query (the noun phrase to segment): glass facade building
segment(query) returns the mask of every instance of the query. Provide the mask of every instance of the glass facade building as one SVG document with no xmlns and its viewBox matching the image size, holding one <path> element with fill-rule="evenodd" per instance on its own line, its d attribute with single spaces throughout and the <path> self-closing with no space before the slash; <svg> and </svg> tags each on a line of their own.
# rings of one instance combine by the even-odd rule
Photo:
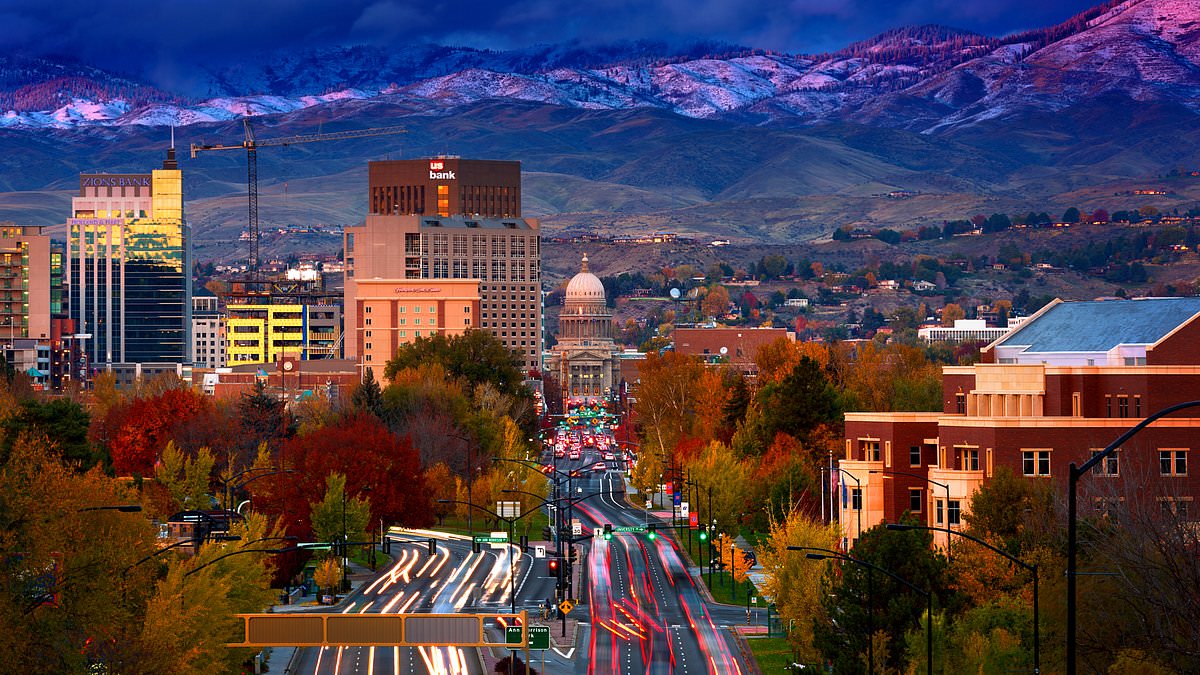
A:
<svg viewBox="0 0 1200 675">
<path fill-rule="evenodd" d="M 191 318 L 190 231 L 183 214 L 181 171 L 177 169 L 172 148 L 162 169 L 146 174 L 81 174 L 80 195 L 73 199 L 73 217 L 68 220 L 67 271 L 70 314 L 78 332 L 89 336 L 84 348 L 93 367 L 115 363 L 186 363 L 190 358 Z"/>
</svg>

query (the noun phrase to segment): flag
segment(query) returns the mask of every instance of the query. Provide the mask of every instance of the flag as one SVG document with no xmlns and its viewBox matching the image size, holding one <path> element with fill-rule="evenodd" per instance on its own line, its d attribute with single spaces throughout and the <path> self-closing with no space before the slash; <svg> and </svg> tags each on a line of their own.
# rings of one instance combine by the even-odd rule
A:
<svg viewBox="0 0 1200 675">
<path fill-rule="evenodd" d="M 848 507 L 848 495 L 846 483 L 842 483 L 841 485 L 842 505 L 843 510 Z"/>
</svg>

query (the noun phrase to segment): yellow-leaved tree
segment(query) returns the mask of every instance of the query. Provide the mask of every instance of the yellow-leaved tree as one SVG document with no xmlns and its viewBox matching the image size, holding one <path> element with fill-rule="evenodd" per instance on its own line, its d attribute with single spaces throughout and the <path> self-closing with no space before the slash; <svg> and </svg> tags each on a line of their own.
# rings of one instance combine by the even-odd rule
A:
<svg viewBox="0 0 1200 675">
<path fill-rule="evenodd" d="M 766 544 L 758 549 L 758 558 L 766 577 L 762 590 L 776 605 L 779 615 L 785 626 L 790 626 L 789 640 L 802 661 L 813 662 L 820 660 L 821 655 L 813 646 L 813 621 L 822 619 L 824 613 L 820 604 L 821 584 L 820 567 L 807 560 L 803 552 L 787 550 L 789 546 L 802 546 L 833 550 L 839 540 L 837 525 L 821 523 L 798 509 L 792 509 L 783 519 L 772 521 Z"/>
</svg>

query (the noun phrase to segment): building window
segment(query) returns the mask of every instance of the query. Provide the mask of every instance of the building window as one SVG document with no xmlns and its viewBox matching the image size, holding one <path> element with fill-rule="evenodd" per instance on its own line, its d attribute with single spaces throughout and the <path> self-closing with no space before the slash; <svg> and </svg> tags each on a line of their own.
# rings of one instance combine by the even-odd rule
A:
<svg viewBox="0 0 1200 675">
<path fill-rule="evenodd" d="M 372 325 L 372 319 L 367 317 L 364 321 L 364 325 L 368 326 Z"/>
<path fill-rule="evenodd" d="M 1174 516 L 1181 520 L 1186 520 L 1189 515 L 1189 503 L 1192 497 L 1164 497 L 1159 499 L 1161 515 L 1169 517 Z"/>
<path fill-rule="evenodd" d="M 861 488 L 856 487 L 851 489 L 851 508 L 856 511 L 862 510 L 862 495 Z"/>
<path fill-rule="evenodd" d="M 956 407 L 956 414 L 965 415 L 967 411 L 966 396 L 964 393 L 956 393 L 955 397 Z"/>
<path fill-rule="evenodd" d="M 1123 498 L 1102 497 L 1098 497 L 1095 501 L 1096 508 L 1100 515 L 1115 524 L 1119 523 L 1120 519 L 1120 514 Z"/>
<path fill-rule="evenodd" d="M 1141 418 L 1142 416 L 1142 405 L 1141 396 L 1139 395 L 1133 397 L 1134 407 L 1134 417 Z"/>
<path fill-rule="evenodd" d="M 939 500 L 935 500 L 935 506 L 936 524 L 941 525 L 944 523 L 943 508 L 944 508 L 942 500 L 938 499 Z"/>
<path fill-rule="evenodd" d="M 919 488 L 909 488 L 909 511 L 915 513 L 919 513 L 922 511 L 923 497 L 923 491 Z"/>
<path fill-rule="evenodd" d="M 948 525 L 953 526 L 961 525 L 961 519 L 960 500 L 949 500 L 947 509 Z"/>
<path fill-rule="evenodd" d="M 1119 449 L 1096 464 L 1092 469 L 1092 474 L 1100 476 L 1119 476 Z M 1091 454 L 1093 457 L 1100 453 L 1100 450 L 1093 450 Z"/>
<path fill-rule="evenodd" d="M 368 305 L 364 308 L 364 313 L 368 314 L 372 313 L 372 306 Z"/>
<path fill-rule="evenodd" d="M 1050 450 L 1027 450 L 1022 452 L 1023 462 L 1023 473 L 1027 476 L 1050 476 Z"/>
<path fill-rule="evenodd" d="M 1125 395 L 1120 395 L 1118 398 L 1118 403 L 1119 417 L 1124 418 L 1129 417 L 1129 397 Z"/>
<path fill-rule="evenodd" d="M 1105 395 L 1105 417 L 1112 417 L 1112 395 Z"/>
<path fill-rule="evenodd" d="M 979 453 L 978 449 L 959 448 L 960 470 L 967 471 L 979 471 Z"/>
<path fill-rule="evenodd" d="M 880 461 L 880 455 L 879 440 L 864 440 L 860 439 L 863 456 L 865 461 Z"/>
<path fill-rule="evenodd" d="M 1164 476 L 1187 476 L 1187 461 L 1186 450 L 1160 450 L 1160 473 Z"/>
</svg>

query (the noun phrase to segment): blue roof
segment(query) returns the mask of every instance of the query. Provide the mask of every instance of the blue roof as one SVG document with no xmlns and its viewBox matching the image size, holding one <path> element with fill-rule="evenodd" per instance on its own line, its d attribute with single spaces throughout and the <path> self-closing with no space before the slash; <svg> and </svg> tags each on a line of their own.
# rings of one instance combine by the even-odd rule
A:
<svg viewBox="0 0 1200 675">
<path fill-rule="evenodd" d="M 1152 345 L 1200 313 L 1200 297 L 1155 298 L 1115 301 L 1065 302 L 1056 305 L 1000 340 L 996 345 L 1012 347 L 1027 346 L 1026 352 L 1106 352 L 1121 344 Z"/>
</svg>

